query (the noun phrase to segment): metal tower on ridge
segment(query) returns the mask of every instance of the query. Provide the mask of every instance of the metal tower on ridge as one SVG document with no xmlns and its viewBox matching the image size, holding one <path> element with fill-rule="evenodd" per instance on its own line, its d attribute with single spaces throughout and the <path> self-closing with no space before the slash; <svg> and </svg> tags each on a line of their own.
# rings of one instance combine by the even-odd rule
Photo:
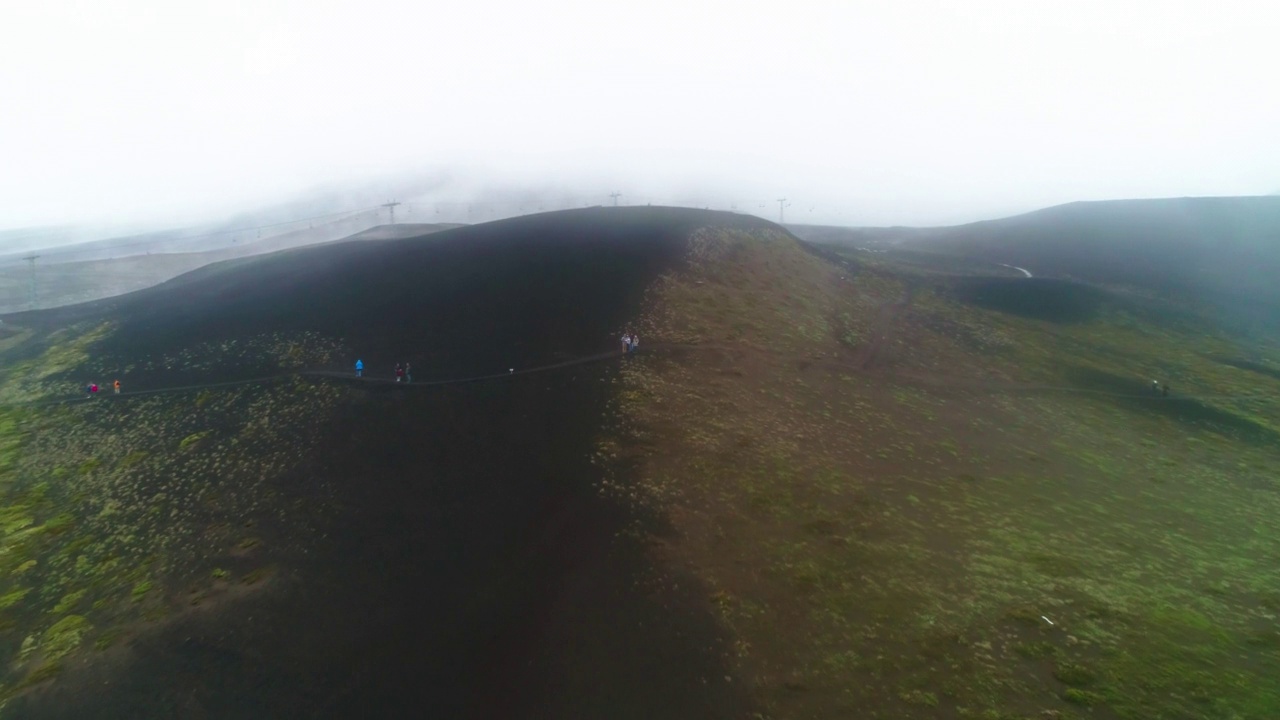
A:
<svg viewBox="0 0 1280 720">
<path fill-rule="evenodd" d="M 41 256 L 37 255 L 31 255 L 22 259 L 30 263 L 30 276 L 29 299 L 30 309 L 35 309 L 37 302 L 37 287 L 36 280 L 35 261 Z"/>
<path fill-rule="evenodd" d="M 781 198 L 776 201 L 779 203 L 779 224 L 783 224 L 784 214 L 785 207 L 787 206 L 786 198 Z"/>
<path fill-rule="evenodd" d="M 381 206 L 384 207 L 388 207 L 390 212 L 390 224 L 395 224 L 394 207 L 402 203 L 395 201 L 386 203 Z"/>
<path fill-rule="evenodd" d="M 621 193 L 615 192 L 609 194 L 612 199 L 613 205 L 615 207 L 619 206 L 618 205 L 618 198 L 621 197 Z"/>
</svg>

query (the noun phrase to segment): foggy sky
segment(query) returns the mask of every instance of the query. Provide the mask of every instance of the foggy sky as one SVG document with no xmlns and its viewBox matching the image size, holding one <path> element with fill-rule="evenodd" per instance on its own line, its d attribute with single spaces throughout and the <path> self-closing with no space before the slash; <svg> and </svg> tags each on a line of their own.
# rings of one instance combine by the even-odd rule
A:
<svg viewBox="0 0 1280 720">
<path fill-rule="evenodd" d="M 776 216 L 776 197 L 791 198 L 788 221 L 851 224 L 942 224 L 987 218 L 1080 199 L 1267 193 L 1280 185 L 1280 96 L 1273 84 L 1280 57 L 1265 2 L 914 2 L 576 2 L 233 0 L 167 2 L 42 0 L 4 3 L 0 10 L 0 228 L 78 222 L 170 221 L 289 199 L 311 187 L 373 182 L 390 173 L 447 172 L 462 195 L 490 185 L 537 188 L 605 203 L 614 189 L 628 202 L 688 201 Z"/>
</svg>

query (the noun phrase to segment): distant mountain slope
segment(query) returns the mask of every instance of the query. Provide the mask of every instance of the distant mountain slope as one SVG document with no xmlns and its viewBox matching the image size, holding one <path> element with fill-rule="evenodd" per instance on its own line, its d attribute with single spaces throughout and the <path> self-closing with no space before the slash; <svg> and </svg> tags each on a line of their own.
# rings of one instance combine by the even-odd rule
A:
<svg viewBox="0 0 1280 720">
<path fill-rule="evenodd" d="M 807 225 L 786 225 L 787 229 L 801 239 L 812 243 L 838 245 L 871 246 L 879 247 L 888 244 L 894 244 L 929 233 L 933 229 L 896 226 L 890 227 L 850 227 Z"/>
<path fill-rule="evenodd" d="M 385 240 L 417 237 L 442 230 L 464 227 L 462 224 L 450 223 L 433 224 L 429 223 L 401 223 L 393 225 L 378 225 L 361 232 L 351 235 L 347 240 Z"/>
<path fill-rule="evenodd" d="M 42 226 L 36 227 L 15 228 L 0 230 L 0 258 L 13 257 L 18 257 L 32 250 L 55 246 L 73 242 L 77 232 L 75 228 L 64 226 Z"/>
<path fill-rule="evenodd" d="M 1070 203 L 1014 217 L 943 228 L 796 229 L 797 234 L 810 240 L 852 244 L 890 243 L 905 248 L 936 251 L 992 262 L 1026 267 L 1039 276 L 1068 276 L 1094 282 L 1134 285 L 1166 293 L 1193 294 L 1216 300 L 1249 300 L 1280 304 L 1280 287 L 1273 281 L 1280 271 L 1280 196 L 1183 198 Z"/>
<path fill-rule="evenodd" d="M 146 233 L 115 236 L 74 243 L 61 243 L 52 235 L 47 243 L 32 245 L 40 257 L 40 265 L 111 259 L 140 255 L 170 253 L 196 253 L 226 251 L 235 256 L 255 254 L 343 238 L 377 226 L 379 220 L 376 213 L 371 211 L 334 217 L 296 220 L 291 223 L 261 226 L 217 224 L 168 229 Z M 0 257 L 0 263 L 9 264 L 20 259 L 11 253 Z"/>
<path fill-rule="evenodd" d="M 365 220 L 326 223 L 315 227 L 289 231 L 256 241 L 228 243 L 226 236 L 216 240 L 206 239 L 194 244 L 188 240 L 159 243 L 155 252 L 143 251 L 137 238 L 123 238 L 123 250 L 102 243 L 93 244 L 91 250 L 79 250 L 73 255 L 58 255 L 69 250 L 55 250 L 46 263 L 43 255 L 35 271 L 37 308 L 49 308 L 111 297 L 152 286 L 211 263 L 344 240 L 370 240 L 415 237 L 458 226 L 445 224 L 381 225 L 368 227 Z M 30 310 L 32 274 L 27 263 L 0 262 L 0 313 Z M 199 249 L 198 245 L 209 245 L 214 249 Z"/>
</svg>

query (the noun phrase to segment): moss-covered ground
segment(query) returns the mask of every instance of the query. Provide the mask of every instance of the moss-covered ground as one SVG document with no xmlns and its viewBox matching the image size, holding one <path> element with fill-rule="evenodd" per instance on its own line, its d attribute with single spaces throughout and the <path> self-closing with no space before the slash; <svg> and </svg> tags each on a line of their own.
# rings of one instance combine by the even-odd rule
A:
<svg viewBox="0 0 1280 720">
<path fill-rule="evenodd" d="M 749 681 L 766 717 L 965 718 L 1280 718 L 1280 456 L 1280 380 L 1227 357 L 1265 365 L 1276 349 L 1268 338 L 1234 336 L 1190 306 L 1162 315 L 1154 302 L 1098 301 L 1092 312 L 1050 317 L 974 304 L 939 274 L 880 255 L 840 264 L 808 252 L 783 233 L 701 230 L 684 269 L 665 274 L 651 290 L 640 334 L 648 352 L 627 359 L 612 422 L 597 448 L 602 494 L 630 503 L 668 528 L 649 537 L 668 564 L 697 574 L 735 639 L 732 666 Z M 1168 398 L 1150 391 L 1152 378 L 1171 386 Z M 1054 285 L 1055 302 L 1070 288 Z"/>
<path fill-rule="evenodd" d="M 270 544 L 295 542 L 313 527 L 324 507 L 322 487 L 313 506 L 284 501 L 280 485 L 305 469 L 311 441 L 335 403 L 334 391 L 302 381 L 134 397 L 108 395 L 110 379 L 136 370 L 117 366 L 94 350 L 114 329 L 106 325 L 72 326 L 40 338 L 40 350 L 6 366 L 0 376 L 0 632 L 0 703 L 59 675 L 65 669 L 217 597 L 228 581 L 259 586 L 269 577 Z M 327 351 L 313 338 L 266 337 L 245 343 L 271 354 L 283 369 Z M 192 370 L 183 363 L 200 357 L 206 369 L 235 364 L 234 348 L 195 348 L 189 356 L 143 360 L 175 371 Z M 87 380 L 96 380 L 105 390 L 98 399 L 72 399 Z"/>
</svg>

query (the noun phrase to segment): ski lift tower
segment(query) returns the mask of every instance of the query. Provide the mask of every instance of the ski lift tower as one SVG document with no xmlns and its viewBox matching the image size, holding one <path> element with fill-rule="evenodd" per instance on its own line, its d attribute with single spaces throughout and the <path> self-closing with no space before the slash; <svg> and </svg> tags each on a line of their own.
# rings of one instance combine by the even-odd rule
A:
<svg viewBox="0 0 1280 720">
<path fill-rule="evenodd" d="M 390 224 L 395 224 L 394 207 L 402 203 L 395 201 L 386 203 L 381 206 L 384 207 L 388 207 L 390 214 Z"/>
<path fill-rule="evenodd" d="M 30 308 L 34 310 L 37 303 L 36 267 L 35 262 L 40 256 L 36 255 L 26 257 L 22 259 L 30 263 L 30 274 L 29 297 Z"/>
</svg>

